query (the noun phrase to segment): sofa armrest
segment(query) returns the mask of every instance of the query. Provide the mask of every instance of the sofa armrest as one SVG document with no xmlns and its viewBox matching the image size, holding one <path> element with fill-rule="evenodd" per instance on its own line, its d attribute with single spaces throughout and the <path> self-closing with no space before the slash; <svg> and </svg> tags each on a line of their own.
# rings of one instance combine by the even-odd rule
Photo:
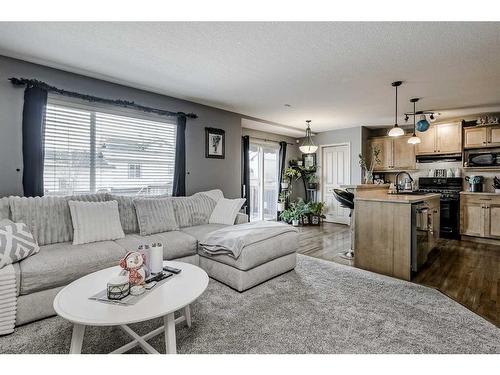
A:
<svg viewBox="0 0 500 375">
<path fill-rule="evenodd" d="M 234 224 L 237 225 L 237 224 L 241 224 L 249 222 L 248 215 L 243 213 L 238 213 L 235 220 Z"/>
</svg>

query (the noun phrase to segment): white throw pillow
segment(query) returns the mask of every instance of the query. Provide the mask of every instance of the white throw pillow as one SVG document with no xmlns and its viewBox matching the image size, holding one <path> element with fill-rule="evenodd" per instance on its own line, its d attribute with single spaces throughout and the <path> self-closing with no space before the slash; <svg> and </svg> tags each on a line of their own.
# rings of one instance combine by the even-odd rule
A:
<svg viewBox="0 0 500 375">
<path fill-rule="evenodd" d="M 98 202 L 68 201 L 70 209 L 74 232 L 73 239 L 73 245 L 83 244 L 100 241 L 119 239 L 125 237 L 120 221 L 117 201 Z"/>
<path fill-rule="evenodd" d="M 235 220 L 238 213 L 245 201 L 244 198 L 233 199 L 221 198 L 217 203 L 210 217 L 209 222 L 211 224 L 219 224 L 234 225 Z"/>
<path fill-rule="evenodd" d="M 4 220 L 0 220 L 0 269 L 7 265 L 17 262 L 39 252 L 39 247 L 31 232 L 29 230 L 26 224 L 22 223 L 15 223 L 6 219 Z"/>
</svg>

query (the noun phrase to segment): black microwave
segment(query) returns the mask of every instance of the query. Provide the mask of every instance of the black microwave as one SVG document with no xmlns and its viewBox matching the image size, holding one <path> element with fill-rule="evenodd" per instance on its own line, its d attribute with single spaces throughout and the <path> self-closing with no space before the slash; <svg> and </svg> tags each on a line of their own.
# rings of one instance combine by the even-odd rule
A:
<svg viewBox="0 0 500 375">
<path fill-rule="evenodd" d="M 470 150 L 466 151 L 465 158 L 465 167 L 500 167 L 500 149 L 496 149 L 484 150 Z"/>
</svg>

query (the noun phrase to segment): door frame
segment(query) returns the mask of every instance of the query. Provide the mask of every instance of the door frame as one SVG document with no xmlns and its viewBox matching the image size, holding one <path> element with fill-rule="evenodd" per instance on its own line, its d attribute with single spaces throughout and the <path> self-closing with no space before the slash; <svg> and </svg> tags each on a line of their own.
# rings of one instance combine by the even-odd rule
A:
<svg viewBox="0 0 500 375">
<path fill-rule="evenodd" d="M 323 149 L 329 147 L 343 146 L 347 146 L 348 150 L 349 158 L 349 165 L 347 173 L 347 177 L 348 181 L 347 184 L 351 184 L 351 142 L 340 142 L 342 143 L 325 144 L 319 146 L 319 156 L 320 174 L 319 180 L 321 188 L 319 194 L 319 201 L 323 201 L 323 199 L 326 195 L 324 190 L 325 188 L 325 184 L 323 180 L 324 170 L 325 167 L 323 163 Z"/>
</svg>

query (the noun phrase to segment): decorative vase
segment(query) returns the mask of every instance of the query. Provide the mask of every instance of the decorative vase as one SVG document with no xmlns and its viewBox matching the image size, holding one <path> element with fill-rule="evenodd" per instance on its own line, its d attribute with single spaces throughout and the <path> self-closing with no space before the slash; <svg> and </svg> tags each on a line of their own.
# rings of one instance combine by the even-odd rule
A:
<svg viewBox="0 0 500 375">
<path fill-rule="evenodd" d="M 283 206 L 285 206 L 284 202 L 278 202 L 277 207 L 277 211 L 282 212 L 280 211 L 284 211 L 285 207 Z"/>
<path fill-rule="evenodd" d="M 297 227 L 299 226 L 299 221 L 297 218 L 296 220 L 292 220 L 292 226 Z"/>
<path fill-rule="evenodd" d="M 365 173 L 365 184 L 373 184 L 373 173 L 370 171 L 366 170 Z"/>
</svg>

